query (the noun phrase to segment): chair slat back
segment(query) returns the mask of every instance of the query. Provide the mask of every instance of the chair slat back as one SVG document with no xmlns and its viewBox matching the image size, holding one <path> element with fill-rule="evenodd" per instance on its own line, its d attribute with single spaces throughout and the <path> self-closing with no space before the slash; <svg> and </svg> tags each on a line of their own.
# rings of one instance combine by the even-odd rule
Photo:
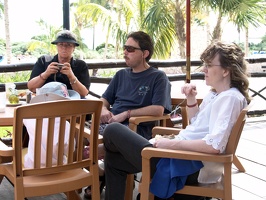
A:
<svg viewBox="0 0 266 200">
<path fill-rule="evenodd" d="M 236 122 L 235 123 L 230 134 L 227 145 L 226 150 L 226 154 L 235 154 L 237 148 L 242 132 L 244 126 L 246 121 L 246 117 L 249 107 L 248 105 L 247 107 L 242 110 L 239 115 Z"/>
<path fill-rule="evenodd" d="M 21 176 L 53 173 L 63 171 L 68 169 L 81 168 L 85 167 L 89 168 L 89 163 L 98 163 L 98 133 L 100 120 L 100 116 L 102 105 L 102 101 L 98 100 L 65 100 L 61 101 L 56 101 L 32 104 L 17 107 L 14 112 L 14 123 L 13 148 L 15 148 L 15 155 L 13 159 L 15 166 L 15 173 L 17 176 Z M 36 119 L 35 127 L 34 156 L 34 165 L 33 169 L 27 169 L 23 168 L 22 163 L 23 158 L 22 155 L 22 139 L 23 121 L 29 119 Z M 83 159 L 83 144 L 85 123 L 86 115 L 92 114 L 92 124 L 90 136 L 90 157 L 86 159 Z M 45 153 L 41 151 L 46 143 L 45 149 Z M 76 129 L 78 123 L 80 128 Z M 44 159 L 46 163 L 42 163 Z"/>
</svg>

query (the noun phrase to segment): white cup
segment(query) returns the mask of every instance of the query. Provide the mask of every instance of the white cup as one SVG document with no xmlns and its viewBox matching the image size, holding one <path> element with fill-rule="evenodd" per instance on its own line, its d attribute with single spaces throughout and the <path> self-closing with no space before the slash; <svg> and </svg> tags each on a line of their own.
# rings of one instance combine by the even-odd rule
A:
<svg viewBox="0 0 266 200">
<path fill-rule="evenodd" d="M 0 111 L 1 113 L 5 112 L 6 104 L 6 92 L 0 92 Z"/>
</svg>

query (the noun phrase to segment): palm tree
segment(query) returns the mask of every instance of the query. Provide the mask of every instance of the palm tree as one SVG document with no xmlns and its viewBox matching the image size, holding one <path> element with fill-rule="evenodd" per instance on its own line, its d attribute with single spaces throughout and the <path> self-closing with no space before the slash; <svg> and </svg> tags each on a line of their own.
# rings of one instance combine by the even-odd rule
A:
<svg viewBox="0 0 266 200">
<path fill-rule="evenodd" d="M 177 0 L 175 1 L 169 1 L 155 0 L 153 4 L 149 9 L 146 16 L 144 22 L 143 20 L 143 25 L 147 31 L 153 38 L 155 42 L 155 54 L 160 58 L 169 58 L 173 46 L 176 41 L 178 41 L 180 54 L 180 58 L 185 58 L 185 43 L 186 39 L 185 28 L 185 20 L 183 10 L 183 3 Z"/>
<path fill-rule="evenodd" d="M 30 42 L 29 45 L 28 50 L 29 52 L 33 51 L 37 48 L 40 48 L 47 49 L 50 55 L 52 55 L 56 54 L 56 49 L 55 45 L 52 45 L 51 42 L 52 41 L 56 38 L 57 33 L 61 30 L 61 28 L 57 28 L 53 26 L 49 25 L 44 21 L 41 19 L 37 22 L 44 32 L 40 35 L 32 37 Z"/>
<path fill-rule="evenodd" d="M 80 12 L 76 15 L 82 15 L 86 21 L 90 21 L 94 23 L 102 23 L 104 28 L 107 30 L 106 39 L 106 46 L 107 48 L 110 35 L 116 42 L 115 46 L 117 54 L 125 42 L 128 33 L 134 30 L 142 30 L 148 32 L 153 38 L 156 44 L 158 50 L 155 52 L 155 56 L 162 58 L 162 57 L 166 58 L 169 54 L 171 46 L 171 40 L 172 36 L 163 38 L 164 34 L 155 34 L 159 31 L 154 32 L 145 24 L 145 20 L 148 9 L 152 6 L 152 1 L 142 0 L 137 1 L 129 0 L 124 1 L 120 0 L 115 0 L 107 4 L 110 6 L 103 6 L 96 3 L 87 3 L 83 5 L 79 5 L 78 12 Z M 168 34 L 172 31 L 174 34 L 174 29 L 165 28 L 164 33 L 168 33 Z"/>
<path fill-rule="evenodd" d="M 222 28 L 221 26 L 223 18 L 226 17 L 235 24 L 236 24 L 238 28 L 247 28 L 249 23 L 250 24 L 257 26 L 259 21 L 261 21 L 261 17 L 263 17 L 260 12 L 256 13 L 256 10 L 262 10 L 262 12 L 265 12 L 264 8 L 259 8 L 261 4 L 260 3 L 266 1 L 258 0 L 229 0 L 231 1 L 225 0 L 193 0 L 193 4 L 195 9 L 197 9 L 205 11 L 210 8 L 212 10 L 217 12 L 218 14 L 216 25 L 213 31 L 212 36 L 212 40 L 217 39 L 221 39 L 222 32 Z"/>
<path fill-rule="evenodd" d="M 261 23 L 262 24 L 265 24 L 265 13 L 266 9 L 265 5 L 265 0 L 264 1 L 254 0 L 250 0 L 248 1 L 240 4 L 233 10 L 229 12 L 229 16 L 230 16 L 229 20 L 233 22 L 236 26 L 239 33 L 241 29 L 244 29 L 246 34 L 245 45 L 245 54 L 249 56 L 249 48 L 248 43 L 249 45 L 248 38 L 248 30 L 250 25 L 254 26 L 255 27 L 259 27 Z"/>
</svg>

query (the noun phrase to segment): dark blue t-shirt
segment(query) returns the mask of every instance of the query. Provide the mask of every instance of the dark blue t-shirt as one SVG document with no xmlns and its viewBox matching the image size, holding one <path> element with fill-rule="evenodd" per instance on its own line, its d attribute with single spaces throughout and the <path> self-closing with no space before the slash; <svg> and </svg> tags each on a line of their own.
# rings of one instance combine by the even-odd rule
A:
<svg viewBox="0 0 266 200">
<path fill-rule="evenodd" d="M 168 78 L 164 72 L 153 67 L 151 67 L 146 70 L 142 72 L 137 73 L 133 73 L 131 69 L 132 68 L 128 68 L 120 70 L 116 73 L 106 90 L 102 96 L 102 97 L 108 101 L 112 108 L 111 112 L 115 115 L 128 110 L 132 110 L 151 105 L 160 105 L 164 107 L 164 112 L 168 114 L 171 110 L 171 85 Z M 147 139 L 151 138 L 151 130 L 155 123 L 144 123 L 138 127 L 138 133 L 142 135 Z M 140 133 L 140 129 L 145 129 L 144 133 Z M 125 121 L 124 124 L 128 123 L 128 121 Z M 146 126 L 142 128 L 141 126 Z"/>
</svg>

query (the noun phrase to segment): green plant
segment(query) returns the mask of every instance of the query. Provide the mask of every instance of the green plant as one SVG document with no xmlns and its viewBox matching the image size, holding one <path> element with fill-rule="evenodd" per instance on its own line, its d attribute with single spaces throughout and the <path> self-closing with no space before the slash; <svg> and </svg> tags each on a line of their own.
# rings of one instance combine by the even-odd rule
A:
<svg viewBox="0 0 266 200">
<path fill-rule="evenodd" d="M 11 132 L 12 134 L 13 128 L 14 127 L 0 127 L 0 137 L 5 137 L 10 136 Z"/>
<path fill-rule="evenodd" d="M 13 82 L 23 82 L 28 81 L 31 72 L 29 71 L 23 71 L 21 72 L 15 72 L 3 74 L 0 75 L 0 82 L 4 83 Z"/>
<path fill-rule="evenodd" d="M 98 76 L 105 77 L 113 77 L 115 74 L 119 69 L 100 69 L 102 70 L 98 70 Z"/>
</svg>

